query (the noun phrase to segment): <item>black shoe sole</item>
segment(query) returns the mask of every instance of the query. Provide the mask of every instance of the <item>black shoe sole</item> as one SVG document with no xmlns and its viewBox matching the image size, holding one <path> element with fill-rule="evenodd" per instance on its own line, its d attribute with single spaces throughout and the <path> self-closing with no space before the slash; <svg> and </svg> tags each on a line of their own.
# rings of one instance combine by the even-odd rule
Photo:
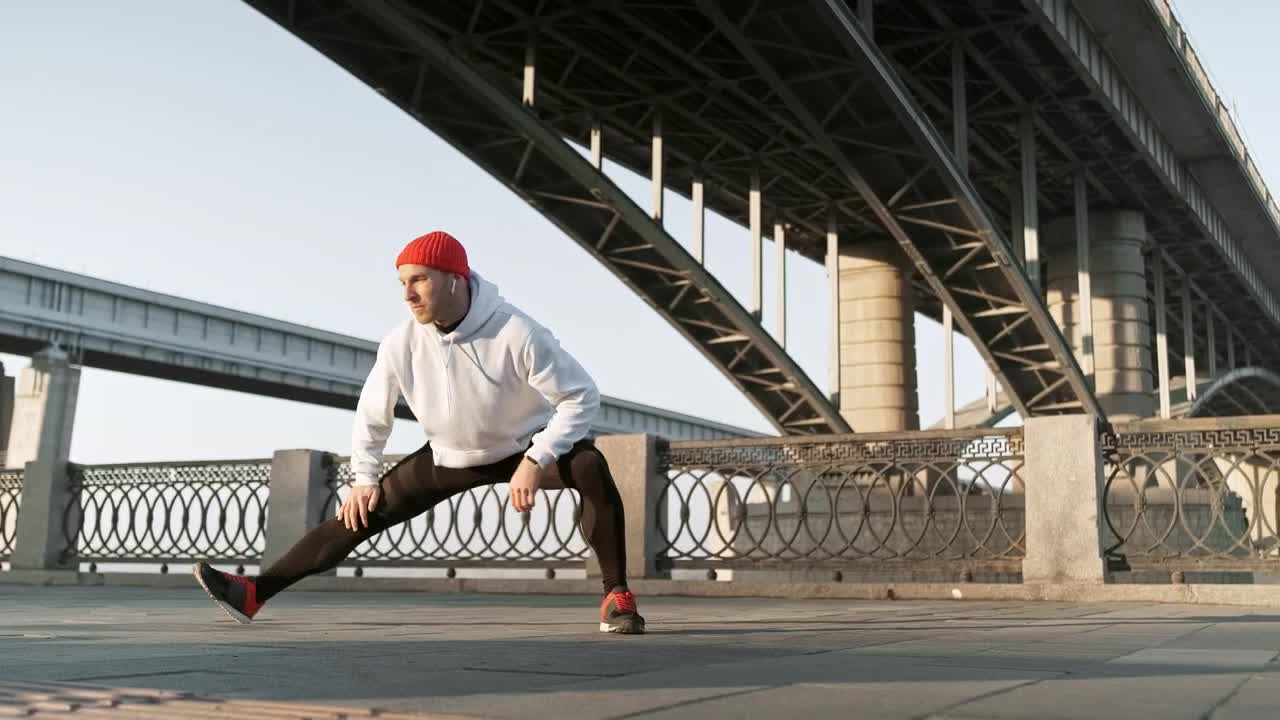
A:
<svg viewBox="0 0 1280 720">
<path fill-rule="evenodd" d="M 192 565 L 192 573 L 196 580 L 209 596 L 211 600 L 229 616 L 238 623 L 246 625 L 252 622 L 251 618 L 236 609 L 229 604 L 215 596 L 206 583 L 200 571 L 203 563 L 197 562 Z"/>
<path fill-rule="evenodd" d="M 641 619 L 634 619 L 628 618 L 614 622 L 608 622 L 602 621 L 599 625 L 599 631 L 603 633 L 626 634 L 646 634 L 645 620 Z"/>
</svg>

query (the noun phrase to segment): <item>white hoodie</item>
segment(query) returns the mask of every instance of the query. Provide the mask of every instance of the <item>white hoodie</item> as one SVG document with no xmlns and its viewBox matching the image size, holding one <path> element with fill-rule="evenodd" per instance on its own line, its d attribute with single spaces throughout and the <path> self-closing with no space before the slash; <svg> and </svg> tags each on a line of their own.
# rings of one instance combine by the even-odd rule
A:
<svg viewBox="0 0 1280 720">
<path fill-rule="evenodd" d="M 356 485 L 376 485 L 381 478 L 384 446 L 392 428 L 394 407 L 402 394 L 424 429 L 436 465 L 459 468 L 488 464 L 524 451 L 543 468 L 549 465 L 586 435 L 599 408 L 599 394 L 593 381 L 577 361 L 562 349 L 552 333 L 500 297 L 497 286 L 471 273 L 471 307 L 455 331 L 443 335 L 434 324 L 421 324 L 411 317 L 391 331 L 379 345 L 376 360 L 361 393 L 354 421 L 351 464 Z"/>
</svg>

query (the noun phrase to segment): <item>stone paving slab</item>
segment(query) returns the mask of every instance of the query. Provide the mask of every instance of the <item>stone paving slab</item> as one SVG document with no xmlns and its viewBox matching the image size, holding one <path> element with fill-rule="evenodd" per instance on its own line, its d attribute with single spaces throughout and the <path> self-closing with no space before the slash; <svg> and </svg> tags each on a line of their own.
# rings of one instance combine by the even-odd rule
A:
<svg viewBox="0 0 1280 720">
<path fill-rule="evenodd" d="M 233 623 L 195 588 L 0 585 L 0 714 L 33 717 L 320 717 L 669 718 L 763 717 L 850 718 L 1201 718 L 1235 720 L 1280 717 L 1280 610 L 1222 606 L 1118 603 L 640 597 L 653 632 L 640 638 L 598 634 L 594 599 L 580 596 L 290 591 L 274 601 L 250 627 Z"/>
<path fill-rule="evenodd" d="M 130 688 L 111 688 L 69 683 L 0 683 L 0 717 L 61 718 L 74 715 L 78 718 L 153 718 L 157 720 L 203 718 L 223 720 L 230 718 L 271 718 L 277 720 L 339 720 L 356 717 L 377 717 L 386 720 L 407 720 L 424 717 L 418 714 L 354 710 L 346 707 L 242 700 L 225 700 L 203 697 L 188 692 Z M 436 714 L 429 716 L 438 720 L 448 720 L 449 716 Z"/>
</svg>

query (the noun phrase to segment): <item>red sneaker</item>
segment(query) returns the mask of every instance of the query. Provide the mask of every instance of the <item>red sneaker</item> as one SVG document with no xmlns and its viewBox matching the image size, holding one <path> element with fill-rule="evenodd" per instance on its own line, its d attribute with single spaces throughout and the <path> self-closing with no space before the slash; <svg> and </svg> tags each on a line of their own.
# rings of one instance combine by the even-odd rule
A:
<svg viewBox="0 0 1280 720">
<path fill-rule="evenodd" d="M 604 599 L 601 606 L 601 621 L 599 627 L 600 632 L 627 634 L 645 634 L 645 619 L 637 613 L 635 596 L 628 590 L 624 588 L 615 588 Z"/>
<path fill-rule="evenodd" d="M 256 585 L 251 579 L 218 571 L 202 560 L 193 565 L 193 575 L 217 605 L 236 621 L 248 625 L 263 605 L 256 600 Z"/>
</svg>

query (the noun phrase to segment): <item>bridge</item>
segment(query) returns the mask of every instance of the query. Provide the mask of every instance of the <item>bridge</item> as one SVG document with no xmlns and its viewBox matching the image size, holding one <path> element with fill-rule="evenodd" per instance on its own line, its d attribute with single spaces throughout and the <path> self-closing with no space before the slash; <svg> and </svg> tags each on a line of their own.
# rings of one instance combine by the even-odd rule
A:
<svg viewBox="0 0 1280 720">
<path fill-rule="evenodd" d="M 279 0 L 247 2 L 449 142 L 561 228 L 678 329 L 785 434 L 842 431 L 898 431 L 917 427 L 913 314 L 918 311 L 944 324 L 949 369 L 952 330 L 968 336 L 990 369 L 987 411 L 956 414 L 950 401 L 944 425 L 991 423 L 994 416 L 1085 412 L 1115 420 L 1174 415 L 1171 397 L 1178 376 L 1252 382 L 1197 412 L 1273 411 L 1275 397 L 1256 383 L 1276 370 L 1278 206 L 1166 0 L 1114 3 L 1097 0 L 993 0 L 979 4 L 849 1 L 661 4 L 618 2 L 566 8 L 511 0 L 421 5 L 392 0 L 308 4 Z M 772 305 L 779 318 L 772 333 L 763 329 L 762 257 L 767 236 L 783 268 L 788 257 L 826 264 L 831 286 L 831 376 L 825 393 L 786 355 L 785 281 Z M 752 294 L 741 303 L 701 264 L 707 211 L 733 219 L 751 230 Z M 663 218 L 663 190 L 688 196 L 696 215 L 688 247 L 676 240 Z M 602 171 L 605 158 L 651 178 L 654 193 L 646 208 L 628 196 Z"/>
<path fill-rule="evenodd" d="M 739 6 L 706 0 L 676 7 L 624 2 L 557 8 L 513 0 L 421 6 L 399 0 L 299 3 L 288 0 L 246 0 L 252 6 L 398 106 L 486 170 L 564 231 L 657 311 L 749 398 L 781 434 L 902 431 L 919 428 L 913 316 L 921 312 L 944 327 L 944 428 L 991 426 L 1006 418 L 1084 412 L 1106 421 L 1273 412 L 1276 406 L 1280 209 L 1166 0 L 1113 3 L 1096 0 L 993 0 L 974 6 L 928 2 L 794 1 Z M 53 279 L 19 306 L 52 312 L 30 328 L 12 317 L 6 342 L 26 354 L 57 337 L 89 364 L 349 408 L 372 346 L 311 329 L 138 298 L 113 287 L 96 310 L 126 333 L 106 337 L 63 322 L 80 286 Z M 787 353 L 785 265 L 789 257 L 825 264 L 829 281 L 831 372 L 822 390 Z M 733 219 L 751 231 L 752 293 L 740 301 L 702 264 L 707 211 Z M 954 407 L 953 333 L 964 333 L 988 366 L 986 401 Z M 650 177 L 653 193 L 645 208 L 604 173 L 604 159 Z M 695 213 L 688 244 L 664 220 L 662 196 L 672 190 L 690 199 Z M 762 268 L 766 238 L 779 261 L 774 331 L 765 330 Z M 132 335 L 171 322 L 174 337 Z"/>
<path fill-rule="evenodd" d="M 1105 428 L 1141 420 L 1272 414 L 1280 401 L 1279 345 L 1280 209 L 1167 0 L 999 0 L 946 4 L 920 0 L 791 0 L 755 4 L 612 2 L 564 7 L 514 0 L 419 4 L 396 0 L 246 0 L 247 4 L 390 101 L 490 173 L 614 273 L 718 367 L 786 437 L 849 432 L 898 435 L 919 429 L 914 314 L 921 313 L 944 326 L 945 415 L 938 429 L 988 428 L 1016 415 L 1025 420 L 1083 413 Z M 0 267 L 0 342 L 15 352 L 38 353 L 52 342 L 79 363 L 349 408 L 372 356 L 372 343 L 6 260 Z M 787 353 L 785 264 L 792 257 L 826 266 L 830 308 L 830 373 L 823 390 Z M 703 264 L 707 211 L 734 220 L 750 231 L 751 294 L 740 301 Z M 741 430 L 610 400 L 601 431 L 643 430 L 672 439 L 727 437 Z M 952 350 L 956 332 L 966 335 L 988 367 L 986 399 L 955 408 Z M 21 454 L 64 460 L 76 385 L 68 364 L 56 413 Z M 605 171 L 605 160 L 649 177 L 653 192 L 647 205 L 623 192 Z M 695 210 L 687 244 L 664 218 L 664 192 L 687 196 Z M 778 259 L 777 321 L 766 331 L 763 267 L 766 238 Z"/>
<path fill-rule="evenodd" d="M 446 140 L 566 233 L 681 333 L 767 416 L 781 437 L 678 440 L 681 432 L 731 435 L 736 430 L 611 401 L 636 415 L 615 427 L 687 420 L 637 436 L 600 438 L 625 502 L 629 570 L 655 633 L 623 653 L 575 634 L 598 587 L 571 493 L 545 487 L 534 513 L 510 514 L 502 487 L 472 491 L 358 547 L 339 569 L 274 602 L 248 643 L 190 623 L 198 598 L 168 567 L 200 558 L 253 572 L 325 519 L 351 479 L 349 460 L 318 451 L 280 450 L 272 458 L 98 466 L 65 463 L 66 412 L 44 417 L 33 463 L 0 474 L 0 594 L 21 610 L 1 633 L 21 638 L 0 685 L 0 708 L 104 715 L 142 704 L 162 716 L 209 710 L 279 716 L 428 711 L 491 715 L 714 716 L 802 709 L 808 717 L 847 716 L 850 706 L 877 716 L 1274 716 L 1276 577 L 1280 576 L 1280 443 L 1277 288 L 1280 209 L 1167 0 L 982 0 L 975 2 L 820 0 L 572 3 L 245 0 L 255 9 Z M 35 355 L 54 410 L 73 399 L 77 363 L 349 408 L 370 343 L 16 263 L 0 265 L 0 343 Z M 830 373 L 822 389 L 788 354 L 785 274 L 768 308 L 763 290 L 766 240 L 778 260 L 823 263 L 832 311 Z M 918 431 L 915 313 L 943 324 L 946 414 L 938 430 Z M 751 294 L 740 300 L 702 263 L 707 211 L 750 230 Z M 970 340 L 988 367 L 987 396 L 970 407 L 954 407 L 953 334 Z M 605 172 L 605 159 L 651 178 L 649 203 L 629 197 Z M 666 221 L 662 196 L 680 192 L 695 208 L 688 243 Z M 120 658 L 119 638 L 145 635 L 127 671 L 102 667 L 98 657 Z M 365 677 L 331 661 L 355 643 L 370 655 Z M 369 641 L 381 622 L 397 626 L 395 642 Z M 494 626 L 517 603 L 524 624 Z M 161 572 L 98 572 L 111 563 Z M 1016 414 L 1024 426 L 992 428 Z"/>
</svg>

